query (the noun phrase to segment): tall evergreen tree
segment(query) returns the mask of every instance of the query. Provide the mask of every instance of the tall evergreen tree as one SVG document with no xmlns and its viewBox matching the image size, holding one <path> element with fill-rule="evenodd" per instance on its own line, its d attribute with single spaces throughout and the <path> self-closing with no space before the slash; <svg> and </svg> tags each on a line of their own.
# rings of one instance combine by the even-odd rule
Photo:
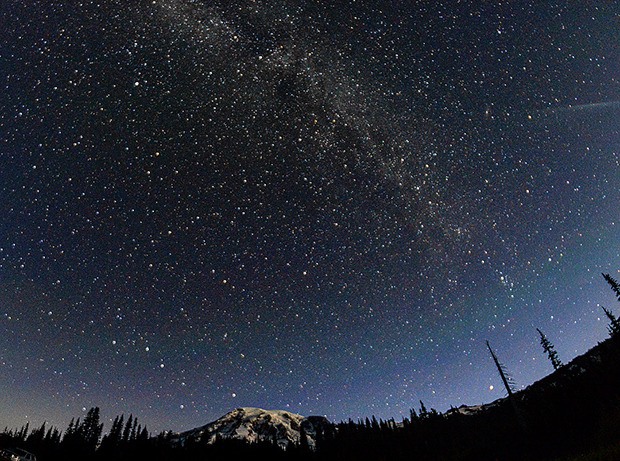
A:
<svg viewBox="0 0 620 461">
<path fill-rule="evenodd" d="M 53 433 L 54 427 L 52 426 L 50 426 L 45 435 L 44 440 L 47 442 L 51 442 L 53 438 Z"/>
<path fill-rule="evenodd" d="M 524 416 L 517 405 L 516 400 L 513 395 L 514 389 L 514 382 L 509 374 L 506 370 L 503 364 L 502 365 L 491 347 L 489 341 L 485 342 L 496 366 L 508 394 L 508 399 L 515 413 L 518 424 L 523 432 L 527 432 L 527 425 Z"/>
<path fill-rule="evenodd" d="M 509 396 L 512 397 L 514 390 L 514 383 L 511 377 L 505 368 L 503 364 L 500 363 L 496 355 L 492 349 L 488 341 L 486 341 L 486 344 L 499 373 L 503 383 L 506 389 Z"/>
<path fill-rule="evenodd" d="M 72 418 L 66 430 L 65 431 L 63 438 L 63 442 L 67 443 L 73 438 L 76 426 L 77 426 L 75 422 L 74 418 Z"/>
<path fill-rule="evenodd" d="M 83 449 L 82 427 L 82 423 L 79 417 L 76 421 L 73 417 L 70 422 L 68 427 L 65 432 L 61 444 L 64 450 L 71 451 L 75 451 Z"/>
<path fill-rule="evenodd" d="M 49 442 L 54 445 L 59 445 L 61 440 L 62 435 L 58 428 L 54 427 L 54 428 L 52 432 L 51 437 L 49 437 Z"/>
<path fill-rule="evenodd" d="M 137 436 L 137 431 L 138 421 L 136 416 L 133 421 L 133 423 L 130 436 L 130 440 L 135 440 Z"/>
<path fill-rule="evenodd" d="M 17 439 L 23 442 L 26 438 L 28 434 L 29 430 L 29 422 L 27 422 L 20 430 L 17 435 Z"/>
<path fill-rule="evenodd" d="M 149 437 L 149 433 L 146 426 L 144 426 L 140 432 L 139 431 L 138 440 L 145 442 L 143 441 L 148 441 Z"/>
<path fill-rule="evenodd" d="M 544 334 L 541 330 L 537 328 L 537 330 L 540 336 L 540 343 L 552 364 L 555 371 L 562 366 L 562 362 L 561 362 L 555 349 L 553 345 Z"/>
<path fill-rule="evenodd" d="M 115 446 L 121 443 L 124 424 L 124 414 L 116 418 L 110 431 L 109 437 L 113 441 Z"/>
<path fill-rule="evenodd" d="M 127 443 L 130 439 L 132 426 L 133 424 L 133 417 L 130 413 L 130 415 L 125 426 L 122 437 L 122 441 Z"/>
<path fill-rule="evenodd" d="M 103 425 L 100 421 L 100 409 L 97 407 L 93 407 L 88 412 L 80 428 L 80 434 L 83 441 L 90 450 L 95 450 L 99 442 L 102 433 Z"/>
<path fill-rule="evenodd" d="M 611 311 L 607 309 L 603 306 L 601 306 L 605 314 L 609 318 L 610 322 L 608 326 L 608 330 L 611 337 L 613 337 L 620 334 L 620 321 Z"/>
<path fill-rule="evenodd" d="M 617 280 L 616 280 L 609 275 L 611 274 L 604 274 L 605 273 L 602 274 L 604 278 L 610 286 L 614 292 L 618 300 L 619 302 L 620 300 L 620 285 Z"/>
<path fill-rule="evenodd" d="M 27 442 L 30 444 L 40 444 L 43 440 L 45 436 L 46 430 L 46 422 L 44 422 L 41 427 L 37 428 L 39 429 L 34 429 L 31 433 L 27 438 Z"/>
<path fill-rule="evenodd" d="M 422 419 L 428 417 L 428 412 L 426 407 L 422 400 L 419 400 L 420 405 L 419 416 Z"/>
</svg>

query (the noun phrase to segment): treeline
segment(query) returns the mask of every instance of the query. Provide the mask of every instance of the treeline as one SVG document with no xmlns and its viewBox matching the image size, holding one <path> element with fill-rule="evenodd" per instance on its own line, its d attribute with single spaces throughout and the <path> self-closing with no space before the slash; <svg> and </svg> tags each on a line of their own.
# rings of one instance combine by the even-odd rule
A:
<svg viewBox="0 0 620 461">
<path fill-rule="evenodd" d="M 157 461 L 223 460 L 252 458 L 277 460 L 292 460 L 307 452 L 303 445 L 297 446 L 291 444 L 287 450 L 283 450 L 275 443 L 267 442 L 249 443 L 240 440 L 218 439 L 213 444 L 197 441 L 189 441 L 182 445 L 174 442 L 170 433 L 161 433 L 156 436 L 151 436 L 146 427 L 141 426 L 131 414 L 125 422 L 123 415 L 117 416 L 112 424 L 110 431 L 102 437 L 103 424 L 99 422 L 99 408 L 95 407 L 90 409 L 83 421 L 72 419 L 64 433 L 54 427 L 46 427 L 46 423 L 31 431 L 28 424 L 16 430 L 5 428 L 0 437 L 0 448 L 22 448 L 36 455 L 39 461 L 81 461 L 85 460 L 106 461 L 142 460 Z"/>
<path fill-rule="evenodd" d="M 620 437 L 617 430 L 620 422 L 620 336 L 609 339 L 544 379 L 522 391 L 515 393 L 513 403 L 507 398 L 483 408 L 472 414 L 462 413 L 456 408 L 442 414 L 433 410 L 427 411 L 423 407 L 399 424 L 389 421 L 376 420 L 339 423 L 332 432 L 322 437 L 318 444 L 317 460 L 326 461 L 346 459 L 361 460 L 440 460 L 444 461 L 539 460 L 571 459 L 574 455 L 612 451 L 614 455 L 604 456 L 594 455 L 591 460 L 620 459 Z"/>
<path fill-rule="evenodd" d="M 322 461 L 347 459 L 362 460 L 440 460 L 444 461 L 525 460 L 605 460 L 620 459 L 620 434 L 617 429 L 620 425 L 620 322 L 611 310 L 601 306 L 608 321 L 609 338 L 564 366 L 550 340 L 538 329 L 541 345 L 555 372 L 520 392 L 515 392 L 505 369 L 489 345 L 489 350 L 506 388 L 507 398 L 485 406 L 473 414 L 454 408 L 444 414 L 426 408 L 422 402 L 418 412 L 414 411 L 400 423 L 371 419 L 356 422 L 350 421 L 335 425 L 334 430 L 321 435 L 317 442 L 318 450 L 312 457 Z M 602 275 L 620 302 L 620 284 L 608 274 Z"/>
<path fill-rule="evenodd" d="M 144 447 L 150 443 L 151 437 L 146 427 L 139 424 L 137 419 L 132 415 L 125 421 L 124 414 L 116 417 L 109 432 L 102 437 L 104 424 L 100 420 L 100 411 L 99 407 L 93 407 L 87 413 L 83 420 L 73 418 L 64 432 L 53 426 L 47 427 L 46 423 L 30 431 L 28 423 L 15 431 L 5 428 L 0 437 L 0 447 L 5 448 L 20 447 L 37 455 L 40 460 L 61 460 L 96 459 L 121 459 L 134 453 L 139 453 Z"/>
<path fill-rule="evenodd" d="M 153 437 L 136 417 L 120 415 L 115 418 L 108 433 L 104 434 L 98 407 L 91 408 L 83 419 L 72 419 L 65 431 L 44 425 L 31 430 L 27 424 L 16 430 L 5 429 L 0 436 L 0 448 L 21 447 L 37 455 L 39 461 L 116 460 L 143 459 L 157 461 L 188 461 L 244 459 L 249 456 L 255 459 L 324 461 L 349 460 L 440 460 L 444 461 L 529 460 L 591 460 L 620 459 L 620 358 L 620 322 L 611 310 L 603 307 L 604 312 L 609 321 L 608 328 L 610 338 L 567 364 L 563 364 L 549 339 L 538 329 L 541 344 L 555 371 L 550 375 L 519 392 L 513 392 L 503 367 L 489 345 L 489 350 L 506 385 L 508 397 L 473 412 L 454 408 L 443 414 L 423 404 L 400 421 L 371 418 L 316 427 L 316 450 L 311 450 L 304 430 L 298 443 L 283 450 L 274 442 L 249 443 L 244 441 L 220 439 L 211 444 L 204 441 L 189 440 L 180 445 L 168 432 Z M 608 274 L 603 275 L 620 302 L 620 284 Z"/>
</svg>

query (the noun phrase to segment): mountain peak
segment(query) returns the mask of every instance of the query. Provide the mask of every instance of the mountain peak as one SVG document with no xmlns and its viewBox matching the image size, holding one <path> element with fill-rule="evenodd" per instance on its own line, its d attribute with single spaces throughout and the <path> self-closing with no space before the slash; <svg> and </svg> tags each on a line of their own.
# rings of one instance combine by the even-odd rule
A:
<svg viewBox="0 0 620 461">
<path fill-rule="evenodd" d="M 306 434 L 308 444 L 312 449 L 315 445 L 317 432 L 323 431 L 326 426 L 331 425 L 325 417 L 312 416 L 308 417 L 282 410 L 268 410 L 252 407 L 239 407 L 216 420 L 201 427 L 178 434 L 177 441 L 182 444 L 189 440 L 207 443 L 213 443 L 218 437 L 223 438 L 245 440 L 249 442 L 268 441 L 276 443 L 284 449 L 291 444 L 300 444 L 302 428 Z"/>
</svg>

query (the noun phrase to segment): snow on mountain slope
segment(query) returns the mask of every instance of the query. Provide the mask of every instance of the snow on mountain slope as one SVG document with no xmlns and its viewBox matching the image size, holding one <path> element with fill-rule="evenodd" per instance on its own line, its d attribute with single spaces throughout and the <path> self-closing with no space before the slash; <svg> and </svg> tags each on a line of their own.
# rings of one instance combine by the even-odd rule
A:
<svg viewBox="0 0 620 461">
<path fill-rule="evenodd" d="M 258 408 L 237 408 L 213 422 L 201 427 L 179 434 L 175 439 L 182 444 L 189 440 L 213 443 L 217 437 L 244 440 L 251 442 L 262 441 L 271 441 L 286 449 L 289 443 L 299 444 L 302 429 L 306 433 L 309 446 L 313 448 L 315 444 L 317 430 L 320 431 L 330 423 L 326 418 L 314 416 L 307 417 L 281 410 L 265 410 Z"/>
</svg>

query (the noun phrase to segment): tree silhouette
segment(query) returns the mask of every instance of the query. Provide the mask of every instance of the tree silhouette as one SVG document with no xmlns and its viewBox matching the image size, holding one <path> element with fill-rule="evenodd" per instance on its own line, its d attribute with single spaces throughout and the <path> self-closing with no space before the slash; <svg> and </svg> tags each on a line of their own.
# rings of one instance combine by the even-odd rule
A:
<svg viewBox="0 0 620 461">
<path fill-rule="evenodd" d="M 420 405 L 419 416 L 421 418 L 426 418 L 428 415 L 428 411 L 426 407 L 422 400 L 419 400 Z"/>
<path fill-rule="evenodd" d="M 515 385 L 512 378 L 505 368 L 503 364 L 500 363 L 496 355 L 492 349 L 488 341 L 485 342 L 490 352 L 508 394 L 508 399 L 513 409 L 516 419 L 521 430 L 524 434 L 528 432 L 526 421 L 523 414 L 518 406 L 513 394 Z"/>
<path fill-rule="evenodd" d="M 109 433 L 104 436 L 100 447 L 102 451 L 113 449 L 118 447 L 121 441 L 124 424 L 124 415 L 119 415 L 121 416 L 116 416 L 113 422 Z"/>
<path fill-rule="evenodd" d="M 547 354 L 550 361 L 555 371 L 562 366 L 562 362 L 561 362 L 555 349 L 553 345 L 544 334 L 541 330 L 537 328 L 537 330 L 540 336 L 540 343 L 543 348 L 545 353 Z"/>
<path fill-rule="evenodd" d="M 512 397 L 514 390 L 514 383 L 510 375 L 505 368 L 503 364 L 500 363 L 496 355 L 492 349 L 488 341 L 485 342 L 490 352 L 499 374 L 506 389 L 509 396 Z"/>
<path fill-rule="evenodd" d="M 27 422 L 24 426 L 23 425 L 17 434 L 17 439 L 21 441 L 25 441 L 29 431 L 29 422 Z"/>
<path fill-rule="evenodd" d="M 62 441 L 65 445 L 70 443 L 74 437 L 76 429 L 76 428 L 79 424 L 79 417 L 77 421 L 77 423 L 73 417 L 64 433 L 64 435 Z"/>
<path fill-rule="evenodd" d="M 616 280 L 609 275 L 611 274 L 604 274 L 605 273 L 602 274 L 604 278 L 610 286 L 614 292 L 618 300 L 619 302 L 620 300 L 620 285 L 617 280 Z"/>
<path fill-rule="evenodd" d="M 619 334 L 620 334 L 620 321 L 611 311 L 607 309 L 603 306 L 601 306 L 605 314 L 608 318 L 610 320 L 610 324 L 608 326 L 608 330 L 611 337 L 613 337 Z"/>
<path fill-rule="evenodd" d="M 131 413 L 127 421 L 123 432 L 122 439 L 123 442 L 127 442 L 130 440 L 131 432 L 133 421 L 133 416 Z"/>
<path fill-rule="evenodd" d="M 103 425 L 100 421 L 100 411 L 99 407 L 93 407 L 88 412 L 80 429 L 81 436 L 88 448 L 94 451 L 99 443 L 103 427 Z"/>
</svg>

